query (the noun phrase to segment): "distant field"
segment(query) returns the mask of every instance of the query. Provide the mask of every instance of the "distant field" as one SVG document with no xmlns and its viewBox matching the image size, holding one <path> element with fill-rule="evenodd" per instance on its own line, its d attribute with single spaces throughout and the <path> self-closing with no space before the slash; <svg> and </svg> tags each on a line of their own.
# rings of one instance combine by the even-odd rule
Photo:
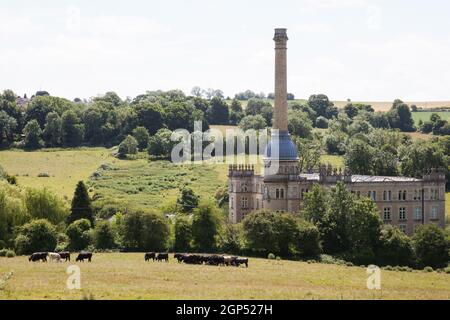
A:
<svg viewBox="0 0 450 320">
<path fill-rule="evenodd" d="M 82 299 L 88 297 L 95 299 L 139 300 L 154 299 L 185 299 L 189 300 L 208 299 L 218 300 L 239 299 L 305 299 L 309 300 L 328 299 L 384 299 L 388 300 L 405 299 L 425 300 L 429 299 L 444 300 L 450 299 L 450 275 L 434 273 L 382 271 L 381 278 L 382 291 L 367 290 L 367 276 L 365 268 L 320 264 L 311 264 L 289 261 L 277 261 L 261 259 L 250 259 L 248 268 L 220 267 L 179 264 L 171 258 L 170 263 L 144 262 L 143 254 L 127 253 L 94 254 L 93 263 L 80 263 L 81 273 L 81 290 L 67 290 L 66 285 L 67 278 L 66 269 L 69 264 L 63 263 L 29 263 L 26 257 L 0 258 L 0 280 L 9 272 L 13 272 L 12 276 L 0 290 L 0 299 L 55 299 Z"/>
<path fill-rule="evenodd" d="M 108 150 L 103 148 L 83 148 L 81 149 L 55 150 L 47 150 L 31 152 L 26 152 L 19 150 L 14 150 L 0 151 L 0 164 L 9 174 L 17 176 L 19 185 L 30 187 L 39 188 L 46 187 L 61 196 L 71 199 L 77 182 L 81 180 L 86 180 L 102 163 L 110 161 L 112 159 Z M 39 174 L 48 174 L 50 177 L 38 177 Z"/>
<path fill-rule="evenodd" d="M 412 113 L 415 124 L 418 125 L 418 123 L 421 119 L 424 123 L 426 121 L 430 121 L 430 118 L 433 113 L 435 113 L 439 115 L 443 120 L 445 120 L 449 121 L 450 119 L 450 112 L 416 112 Z"/>
<path fill-rule="evenodd" d="M 450 107 L 450 101 L 430 101 L 428 102 L 404 102 L 411 106 L 415 104 L 417 107 L 425 109 L 445 107 Z M 370 104 L 376 111 L 380 111 L 385 112 L 390 110 L 394 101 L 387 101 L 383 102 L 377 101 L 368 102 L 360 101 L 351 101 L 354 103 Z M 333 101 L 334 105 L 340 108 L 344 108 L 348 101 Z M 289 101 L 289 104 L 298 103 L 304 104 L 308 100 L 302 99 L 297 99 L 295 100 Z M 241 101 L 244 110 L 247 105 L 247 101 Z M 226 100 L 230 103 L 232 100 Z M 272 104 L 273 104 L 273 100 L 270 100 Z"/>
<path fill-rule="evenodd" d="M 404 102 L 410 106 L 415 105 L 420 108 L 427 109 L 431 108 L 450 107 L 450 101 L 441 101 L 419 102 L 408 102 L 406 101 Z M 392 106 L 393 102 L 394 101 L 382 102 L 374 102 L 376 101 L 368 102 L 363 102 L 351 101 L 354 103 L 359 103 L 368 104 L 372 106 L 375 110 L 376 111 L 380 111 L 385 112 L 390 110 Z M 335 105 L 339 108 L 343 108 L 349 102 L 345 101 L 333 101 Z"/>
</svg>

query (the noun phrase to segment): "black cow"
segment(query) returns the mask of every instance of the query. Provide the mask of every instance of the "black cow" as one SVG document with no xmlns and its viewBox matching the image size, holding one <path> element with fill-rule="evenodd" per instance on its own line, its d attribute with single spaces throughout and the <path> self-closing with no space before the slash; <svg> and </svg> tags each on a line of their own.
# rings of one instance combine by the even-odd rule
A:
<svg viewBox="0 0 450 320">
<path fill-rule="evenodd" d="M 210 256 L 209 256 L 206 263 L 209 265 L 220 266 L 218 265 L 223 265 L 225 264 L 225 260 L 223 256 L 216 255 L 212 255 Z"/>
<path fill-rule="evenodd" d="M 148 252 L 150 253 L 145 253 L 145 261 L 150 261 L 150 259 L 153 259 L 153 262 L 156 258 L 156 253 L 152 252 Z"/>
<path fill-rule="evenodd" d="M 237 268 L 238 267 L 242 264 L 244 264 L 248 269 L 248 258 L 237 258 L 234 260 L 234 264 Z"/>
<path fill-rule="evenodd" d="M 158 262 L 163 261 L 169 262 L 169 254 L 167 253 L 158 253 L 157 257 L 156 258 L 156 259 Z"/>
<path fill-rule="evenodd" d="M 91 262 L 92 256 L 93 254 L 90 252 L 81 252 L 76 259 L 76 262 L 82 261 L 83 263 L 86 258 L 89 261 L 87 262 Z"/>
<path fill-rule="evenodd" d="M 175 253 L 174 255 L 174 259 L 177 259 L 179 263 L 183 262 L 184 257 L 188 254 Z"/>
<path fill-rule="evenodd" d="M 61 259 L 65 259 L 65 262 L 69 261 L 69 262 L 71 261 L 70 252 L 60 252 L 59 254 L 61 258 Z"/>
<path fill-rule="evenodd" d="M 37 252 L 39 253 L 34 253 L 29 257 L 29 261 L 32 262 L 40 261 L 44 262 L 48 262 L 47 261 L 48 252 Z"/>
</svg>

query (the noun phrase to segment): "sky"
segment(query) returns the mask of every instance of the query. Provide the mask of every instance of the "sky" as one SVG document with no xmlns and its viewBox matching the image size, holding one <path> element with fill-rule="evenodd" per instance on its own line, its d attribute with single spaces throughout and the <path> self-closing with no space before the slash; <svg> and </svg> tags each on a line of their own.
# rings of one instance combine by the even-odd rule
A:
<svg viewBox="0 0 450 320">
<path fill-rule="evenodd" d="M 450 101 L 450 2 L 445 0 L 284 0 L 168 0 L 164 1 L 72 0 L 0 0 L 0 90 L 11 89 L 20 95 L 32 95 L 38 90 L 47 90 L 53 95 L 69 98 L 89 98 L 113 90 L 123 98 L 132 97 L 150 90 L 180 89 L 189 94 L 193 86 L 220 89 L 228 96 L 250 89 L 256 92 L 274 92 L 274 56 L 273 29 L 279 27 L 288 28 L 288 89 L 298 98 L 308 98 L 311 94 L 324 93 L 334 100 L 375 101 L 390 101 L 399 98 L 409 101 Z"/>
</svg>

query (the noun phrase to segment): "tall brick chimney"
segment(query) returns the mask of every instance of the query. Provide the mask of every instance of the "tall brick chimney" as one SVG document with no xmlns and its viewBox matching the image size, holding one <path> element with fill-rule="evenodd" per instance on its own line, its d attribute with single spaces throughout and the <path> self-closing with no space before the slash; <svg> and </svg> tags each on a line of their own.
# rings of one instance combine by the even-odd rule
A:
<svg viewBox="0 0 450 320">
<path fill-rule="evenodd" d="M 274 42 L 275 40 L 275 99 L 274 118 L 273 129 L 278 129 L 282 133 L 287 133 L 288 129 L 288 122 L 287 85 L 287 43 L 288 39 L 287 34 L 287 29 L 281 28 L 277 28 L 275 31 Z"/>
</svg>

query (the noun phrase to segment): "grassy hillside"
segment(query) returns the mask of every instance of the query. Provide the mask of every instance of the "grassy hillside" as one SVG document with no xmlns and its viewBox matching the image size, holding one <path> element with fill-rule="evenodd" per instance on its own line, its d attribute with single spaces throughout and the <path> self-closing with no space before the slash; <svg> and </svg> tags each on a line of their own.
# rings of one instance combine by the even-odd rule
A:
<svg viewBox="0 0 450 320">
<path fill-rule="evenodd" d="M 439 115 L 443 120 L 445 120 L 449 121 L 450 119 L 450 112 L 414 112 L 412 113 L 415 124 L 418 125 L 418 123 L 421 119 L 424 123 L 426 121 L 430 121 L 430 118 L 433 113 L 435 113 Z"/>
<path fill-rule="evenodd" d="M 108 150 L 103 148 L 85 148 L 81 149 L 57 150 L 45 150 L 33 152 L 27 152 L 19 150 L 14 150 L 0 151 L 0 164 L 9 174 L 17 176 L 19 185 L 38 188 L 46 187 L 53 191 L 62 197 L 72 198 L 76 183 L 81 180 L 86 180 L 102 163 L 110 161 L 112 159 Z M 48 175 L 50 177 L 37 177 L 42 174 Z"/>
<path fill-rule="evenodd" d="M 140 159 L 136 160 L 117 160 L 109 167 L 105 170 L 98 171 L 100 176 L 91 179 L 90 184 L 94 191 L 100 198 L 115 201 L 119 201 L 125 204 L 129 207 L 142 208 L 155 208 L 163 204 L 176 199 L 178 197 L 180 188 L 186 187 L 190 187 L 199 195 L 203 197 L 213 197 L 218 188 L 226 185 L 228 169 L 227 164 L 219 165 L 175 165 L 168 161 L 149 161 L 146 159 Z"/>
<path fill-rule="evenodd" d="M 178 264 L 172 258 L 169 264 L 153 262 L 145 263 L 142 254 L 109 253 L 111 254 L 94 254 L 92 263 L 81 263 L 81 290 L 70 291 L 66 289 L 67 274 L 66 269 L 69 264 L 45 263 L 29 263 L 26 257 L 17 257 L 12 259 L 0 258 L 0 278 L 10 271 L 14 273 L 0 292 L 0 299 L 79 299 L 92 295 L 94 299 L 214 299 L 218 300 L 235 299 L 446 299 L 450 299 L 450 275 L 434 273 L 382 271 L 381 279 L 382 291 L 369 291 L 366 286 L 367 276 L 365 268 L 320 264 L 311 264 L 288 261 L 278 261 L 259 259 L 250 259 L 249 268 L 219 267 Z"/>
</svg>

